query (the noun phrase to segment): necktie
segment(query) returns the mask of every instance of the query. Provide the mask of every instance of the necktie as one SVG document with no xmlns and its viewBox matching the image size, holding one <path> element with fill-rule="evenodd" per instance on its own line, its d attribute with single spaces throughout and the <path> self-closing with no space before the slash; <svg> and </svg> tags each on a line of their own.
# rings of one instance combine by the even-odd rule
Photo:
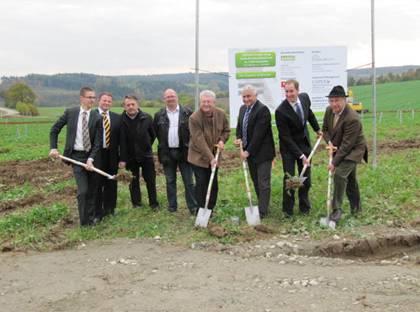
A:
<svg viewBox="0 0 420 312">
<path fill-rule="evenodd" d="M 296 112 L 302 124 L 304 124 L 304 119 L 302 110 L 299 103 L 294 104 L 296 105 Z"/>
<path fill-rule="evenodd" d="M 85 110 L 82 115 L 82 127 L 83 145 L 84 149 L 86 152 L 90 151 L 91 147 L 90 139 L 89 134 L 88 124 L 87 117 L 87 113 Z"/>
<path fill-rule="evenodd" d="M 246 147 L 248 142 L 247 141 L 247 131 L 249 116 L 252 108 L 248 107 L 244 115 L 242 129 L 242 141 L 244 149 Z"/>
<path fill-rule="evenodd" d="M 105 144 L 107 148 L 110 146 L 110 123 L 106 112 L 102 112 L 103 122 L 104 129 L 105 133 Z"/>
<path fill-rule="evenodd" d="M 340 116 L 339 114 L 334 114 L 333 124 L 333 128 L 335 128 Z"/>
</svg>

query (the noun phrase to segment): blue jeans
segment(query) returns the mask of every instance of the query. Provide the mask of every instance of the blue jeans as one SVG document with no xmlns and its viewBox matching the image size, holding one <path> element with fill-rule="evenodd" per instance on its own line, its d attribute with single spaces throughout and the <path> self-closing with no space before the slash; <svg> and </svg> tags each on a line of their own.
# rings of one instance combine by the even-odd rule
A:
<svg viewBox="0 0 420 312">
<path fill-rule="evenodd" d="M 195 214 L 197 207 L 197 203 L 194 195 L 195 189 L 193 181 L 193 174 L 192 169 L 190 164 L 182 159 L 181 153 L 179 149 L 169 149 L 169 161 L 164 163 L 163 167 L 166 180 L 166 187 L 168 203 L 168 210 L 173 212 L 177 210 L 178 206 L 177 201 L 177 168 L 179 168 L 182 178 L 185 189 L 185 197 L 186 203 L 190 213 Z"/>
</svg>

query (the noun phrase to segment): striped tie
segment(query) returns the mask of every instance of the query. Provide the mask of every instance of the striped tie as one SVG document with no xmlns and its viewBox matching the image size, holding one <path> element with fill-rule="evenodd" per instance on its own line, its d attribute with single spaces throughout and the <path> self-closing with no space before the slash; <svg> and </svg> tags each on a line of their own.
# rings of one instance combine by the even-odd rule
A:
<svg viewBox="0 0 420 312">
<path fill-rule="evenodd" d="M 83 145 L 84 149 L 86 152 L 90 151 L 91 147 L 91 143 L 90 141 L 88 124 L 87 117 L 87 112 L 85 111 L 83 111 L 82 116 L 82 131 Z"/>
<path fill-rule="evenodd" d="M 242 135 L 242 139 L 243 147 L 245 148 L 247 145 L 248 144 L 247 139 L 247 131 L 248 125 L 249 115 L 251 111 L 251 107 L 248 107 L 245 112 L 243 120 Z"/>
<path fill-rule="evenodd" d="M 102 112 L 103 122 L 104 129 L 105 133 L 105 144 L 108 149 L 110 145 L 110 123 L 106 112 Z"/>
</svg>

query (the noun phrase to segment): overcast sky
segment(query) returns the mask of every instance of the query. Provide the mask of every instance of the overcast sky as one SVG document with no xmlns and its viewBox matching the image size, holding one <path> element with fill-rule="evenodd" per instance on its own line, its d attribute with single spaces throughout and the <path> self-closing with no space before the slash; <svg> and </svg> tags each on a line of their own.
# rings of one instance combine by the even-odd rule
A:
<svg viewBox="0 0 420 312">
<path fill-rule="evenodd" d="M 185 72 L 193 71 L 194 66 L 195 28 L 195 0 L 118 0 L 0 0 L 0 76 L 23 75 L 30 73 L 52 74 L 66 72 L 84 72 L 106 75 L 147 74 Z M 370 0 L 339 1 L 335 0 L 296 0 L 292 1 L 272 0 L 200 0 L 200 68 L 209 71 L 228 71 L 228 48 L 257 48 L 343 45 L 348 47 L 348 68 L 353 68 L 371 62 L 370 11 Z M 420 0 L 376 0 L 376 66 L 420 65 Z"/>
</svg>

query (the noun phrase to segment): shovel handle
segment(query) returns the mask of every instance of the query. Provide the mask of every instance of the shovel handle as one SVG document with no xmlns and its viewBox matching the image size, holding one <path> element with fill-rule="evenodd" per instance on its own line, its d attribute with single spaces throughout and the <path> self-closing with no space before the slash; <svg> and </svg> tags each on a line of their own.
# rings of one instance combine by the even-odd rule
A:
<svg viewBox="0 0 420 312">
<path fill-rule="evenodd" d="M 252 206 L 252 199 L 250 187 L 249 183 L 248 172 L 248 164 L 246 159 L 244 159 L 243 161 L 242 159 L 242 164 L 244 173 L 245 181 L 247 195 L 249 202 L 251 208 Z M 239 144 L 241 154 L 243 151 L 243 146 L 242 139 Z"/>
<path fill-rule="evenodd" d="M 322 139 L 322 136 L 320 136 L 317 140 L 311 152 L 308 157 L 308 161 L 310 161 L 311 160 L 319 145 Z M 305 164 L 301 172 L 300 177 L 301 179 L 309 166 Z"/>
<path fill-rule="evenodd" d="M 208 209 L 208 206 L 210 198 L 211 190 L 215 174 L 217 166 L 218 158 L 219 160 L 220 150 L 218 146 L 217 149 L 215 157 L 216 163 L 211 169 L 211 174 L 207 190 L 206 196 L 205 205 L 204 209 Z"/>
<path fill-rule="evenodd" d="M 84 167 L 86 170 L 87 166 L 86 164 L 81 162 L 65 156 L 59 155 L 59 159 L 60 158 L 71 163 Z M 115 179 L 115 176 L 109 174 L 101 170 L 94 167 L 93 166 L 92 170 L 103 176 L 107 177 L 109 179 Z"/>
</svg>

